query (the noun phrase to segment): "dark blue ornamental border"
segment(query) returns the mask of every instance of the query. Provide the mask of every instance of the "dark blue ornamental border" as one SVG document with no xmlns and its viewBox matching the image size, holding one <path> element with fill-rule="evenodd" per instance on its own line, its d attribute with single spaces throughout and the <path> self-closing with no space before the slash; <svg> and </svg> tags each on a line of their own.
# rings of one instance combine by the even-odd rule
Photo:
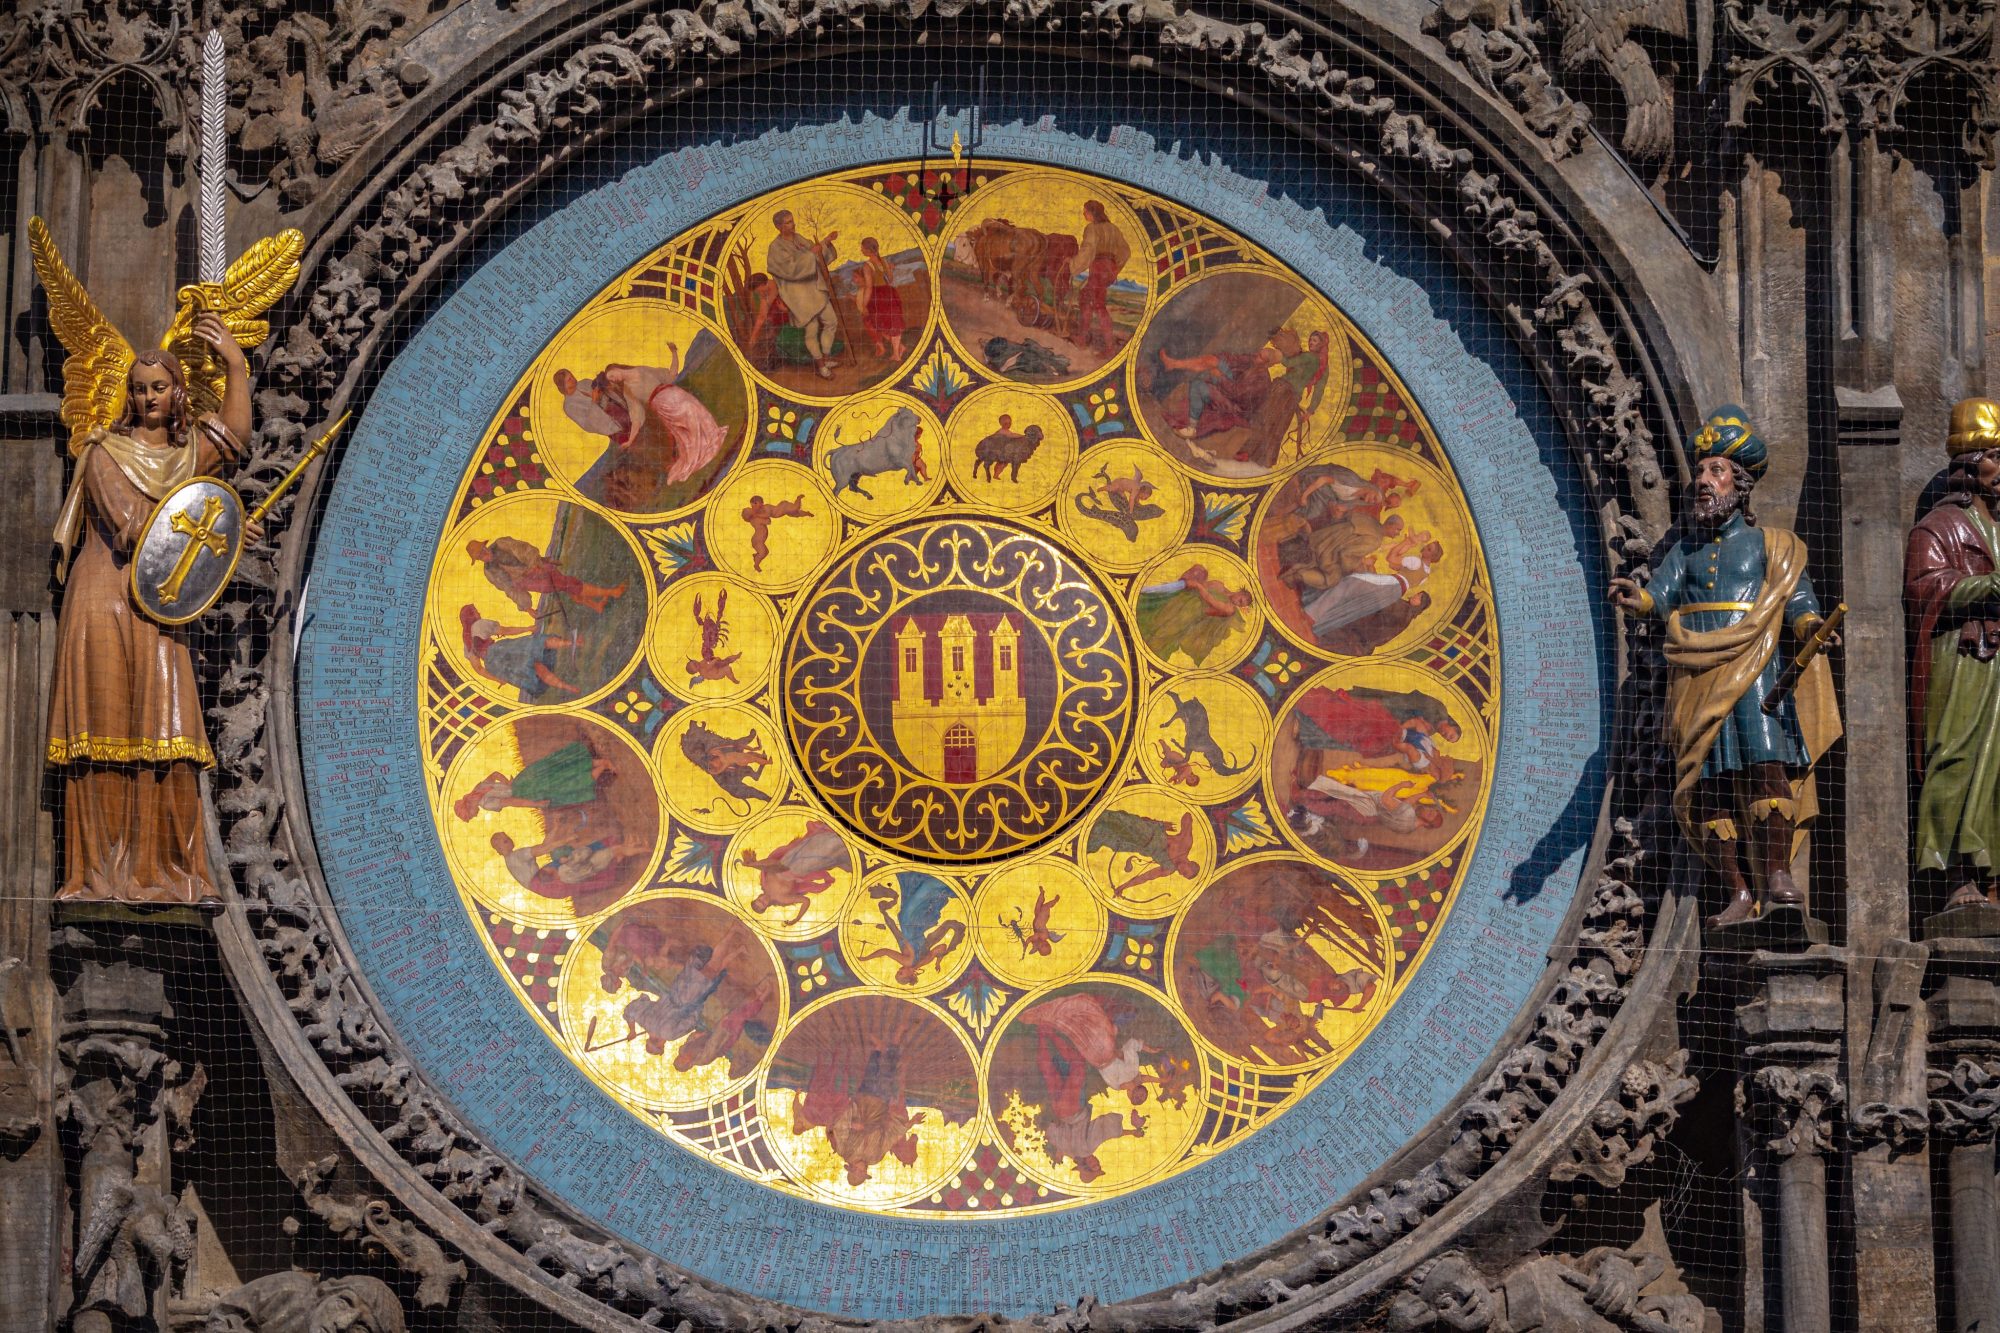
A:
<svg viewBox="0 0 2000 1333">
<path fill-rule="evenodd" d="M 534 358 L 576 310 L 645 253 L 724 207 L 821 172 L 914 156 L 922 133 L 905 118 L 867 116 L 660 156 L 573 200 L 492 255 L 430 319 L 386 372 L 357 430 L 320 526 L 299 648 L 299 729 L 320 863 L 357 958 L 409 1054 L 484 1141 L 581 1214 L 707 1279 L 770 1299 L 855 1317 L 904 1317 L 975 1309 L 1022 1315 L 1077 1301 L 1127 1299 L 1195 1276 L 1283 1237 L 1335 1203 L 1449 1103 L 1525 1003 L 1580 881 L 1601 789 L 1607 670 L 1586 499 L 1565 459 L 1545 396 L 1479 299 L 1421 234 L 1374 198 L 1332 179 L 1291 177 L 1298 203 L 1210 158 L 1161 150 L 1152 135 L 1125 126 L 1085 139 L 1043 120 L 987 127 L 983 156 L 1072 167 L 1158 191 L 1269 248 L 1335 302 L 1385 356 L 1428 414 L 1468 496 L 1493 578 L 1503 651 L 1502 721 L 1493 796 L 1474 858 L 1429 955 L 1390 1014 L 1344 1063 L 1287 1114 L 1211 1162 L 1119 1199 L 1028 1216 L 941 1220 L 888 1218 L 812 1203 L 735 1176 L 676 1146 L 600 1092 L 546 1037 L 493 964 L 466 915 L 429 815 L 419 723 L 421 625 L 427 577 L 471 448 Z"/>
</svg>

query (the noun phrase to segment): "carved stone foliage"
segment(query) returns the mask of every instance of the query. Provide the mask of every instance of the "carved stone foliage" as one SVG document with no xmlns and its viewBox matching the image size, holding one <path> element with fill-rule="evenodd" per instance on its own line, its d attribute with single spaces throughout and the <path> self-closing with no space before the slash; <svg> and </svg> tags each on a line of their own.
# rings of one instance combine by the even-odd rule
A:
<svg viewBox="0 0 2000 1333">
<path fill-rule="evenodd" d="M 150 86 L 175 158 L 192 152 L 201 38 L 209 21 L 220 27 L 227 43 L 232 167 L 245 194 L 275 186 L 289 209 L 311 200 L 323 179 L 381 129 L 387 115 L 430 81 L 433 72 L 402 50 L 414 36 L 462 0 L 310 0 L 295 4 L 201 4 L 188 0 L 33 0 L 0 9 L 0 81 L 29 89 L 44 126 L 77 128 L 88 119 L 99 90 L 111 79 L 128 75 Z"/>
<path fill-rule="evenodd" d="M 1686 1074 L 1688 1051 L 1678 1049 L 1666 1061 L 1640 1060 L 1628 1066 L 1614 1095 L 1605 1097 L 1571 1145 L 1569 1160 L 1558 1164 L 1549 1175 L 1557 1183 L 1588 1177 L 1609 1189 L 1623 1184 L 1628 1170 L 1649 1160 L 1657 1143 L 1669 1132 L 1679 1116 L 1678 1107 L 1696 1093 L 1699 1081 Z"/>
<path fill-rule="evenodd" d="M 1688 32 L 1684 0 L 1548 0 L 1546 21 L 1530 16 L 1522 0 L 1448 0 L 1424 19 L 1423 30 L 1440 39 L 1489 91 L 1513 103 L 1533 130 L 1547 138 L 1553 155 L 1565 158 L 1582 144 L 1591 118 L 1589 109 L 1571 98 L 1544 64 L 1540 48 L 1544 39 L 1556 42 L 1558 67 L 1569 74 L 1589 67 L 1617 82 L 1624 100 L 1623 152 L 1634 160 L 1653 160 L 1667 155 L 1674 146 L 1675 69 L 1660 69 L 1640 36 L 1651 33 L 1685 39 Z"/>
<path fill-rule="evenodd" d="M 1937 1133 L 1950 1144 L 1992 1142 L 2000 1128 L 2000 1058 L 1960 1059 L 1948 1069 L 1934 1068 L 1929 1071 L 1930 1123 Z"/>
<path fill-rule="evenodd" d="M 1531 129 L 1548 140 L 1552 154 L 1560 159 L 1576 151 L 1586 138 L 1591 111 L 1563 90 L 1543 61 L 1538 47 L 1545 25 L 1529 17 L 1521 0 L 1447 0 L 1423 19 L 1423 31 L 1437 38 L 1485 89 L 1516 106 Z"/>
<path fill-rule="evenodd" d="M 674 83 L 724 62 L 883 20 L 915 20 L 930 12 L 923 0 L 734 1 L 604 22 L 448 119 L 332 237 L 263 368 L 259 434 L 246 491 L 270 484 L 305 444 L 310 429 L 352 393 L 387 346 L 390 315 L 419 300 L 438 260 L 517 190 Z M 290 733 L 268 707 L 281 579 L 268 559 L 249 559 L 211 624 L 232 646 L 211 714 L 225 846 L 257 942 L 300 1029 L 348 1095 L 422 1180 L 551 1279 L 648 1322 L 760 1326 L 767 1318 L 797 1318 L 695 1280 L 560 1215 L 509 1165 L 483 1147 L 389 1040 L 348 969 L 323 895 L 301 872 L 270 750 Z M 1644 380 L 1628 368 L 1629 345 L 1562 231 L 1493 163 L 1382 89 L 1372 75 L 1342 67 L 1299 35 L 1136 0 L 976 0 L 930 16 L 977 34 L 1080 33 L 1115 57 L 1192 66 L 1205 77 L 1229 77 L 1300 105 L 1333 127 L 1371 170 L 1424 183 L 1418 194 L 1455 200 L 1463 215 L 1446 224 L 1472 256 L 1520 277 L 1538 297 L 1515 314 L 1568 408 L 1613 564 L 1644 559 L 1669 519 Z M 1240 1315 L 1321 1285 L 1419 1225 L 1513 1148 L 1559 1096 L 1604 1034 L 1645 958 L 1644 845 L 1636 825 L 1623 819 L 1583 915 L 1575 952 L 1550 979 L 1526 1035 L 1470 1096 L 1444 1149 L 1428 1164 L 1305 1232 L 1231 1278 L 1120 1307 L 1081 1305 L 1042 1324 L 1190 1330 Z M 1650 736 L 1643 709 L 1627 736 Z"/>
<path fill-rule="evenodd" d="M 1766 1150 L 1782 1159 L 1802 1153 L 1826 1155 L 1836 1147 L 1847 1097 L 1845 1085 L 1829 1070 L 1768 1064 L 1754 1070 L 1739 1088 L 1739 1113 L 1754 1116 Z"/>
<path fill-rule="evenodd" d="M 1816 4 L 1779 3 L 1774 0 L 1719 0 L 1717 12 L 1729 124 L 1740 128 L 1765 89 L 1782 80 L 1799 80 L 1819 106 L 1829 133 L 1855 123 L 1865 130 L 1893 132 L 1913 91 L 1929 84 L 1964 102 L 1960 130 L 1965 148 L 1976 160 L 1991 166 L 2000 118 L 2000 67 L 1994 6 L 1975 0 L 1837 0 Z M 1558 71 L 1569 76 L 1587 69 L 1616 83 L 1624 104 L 1623 152 L 1636 162 L 1654 161 L 1674 151 L 1676 85 L 1683 76 L 1655 54 L 1662 38 L 1689 38 L 1688 7 L 1678 0 L 1447 0 L 1423 24 L 1483 87 L 1514 106 L 1559 159 L 1577 150 L 1586 136 L 1591 114 L 1569 94 L 1544 58 L 1551 51 Z"/>
<path fill-rule="evenodd" d="M 449 1258 L 438 1242 L 407 1219 L 400 1218 L 385 1200 L 343 1197 L 330 1186 L 339 1159 L 328 1157 L 309 1163 L 294 1181 L 311 1212 L 338 1238 L 359 1247 L 366 1257 L 384 1259 L 417 1280 L 415 1299 L 421 1309 L 447 1309 L 468 1271 L 462 1262 Z M 297 1233 L 298 1220 L 287 1218 L 286 1232 Z"/>
</svg>

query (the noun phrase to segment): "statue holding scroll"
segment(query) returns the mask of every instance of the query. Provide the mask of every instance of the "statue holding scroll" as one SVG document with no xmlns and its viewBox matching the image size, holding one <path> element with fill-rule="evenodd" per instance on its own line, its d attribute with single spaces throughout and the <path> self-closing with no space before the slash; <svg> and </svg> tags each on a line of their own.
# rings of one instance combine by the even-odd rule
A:
<svg viewBox="0 0 2000 1333">
<path fill-rule="evenodd" d="M 1755 526 L 1749 507 L 1751 492 L 1768 465 L 1767 448 L 1738 406 L 1711 412 L 1691 443 L 1696 472 L 1693 500 L 1676 541 L 1644 588 L 1628 578 L 1612 580 L 1611 598 L 1628 612 L 1665 618 L 1670 736 L 1675 758 L 1674 810 L 1684 834 L 1723 885 L 1728 902 L 1709 924 L 1722 927 L 1747 922 L 1772 906 L 1803 908 L 1806 900 L 1790 869 L 1806 823 L 1816 812 L 1812 767 L 1842 731 L 1826 661 L 1816 651 L 1832 639 L 1806 571 L 1807 547 L 1792 531 Z"/>
<path fill-rule="evenodd" d="M 197 770 L 213 764 L 184 622 L 213 599 L 191 599 L 190 615 L 175 617 L 160 610 L 193 588 L 192 572 L 219 589 L 217 572 L 201 563 L 255 535 L 255 526 L 214 496 L 196 496 L 170 514 L 161 503 L 193 482 L 240 463 L 252 425 L 250 380 L 244 350 L 261 344 L 269 329 L 260 316 L 288 291 L 298 276 L 302 239 L 295 230 L 257 243 L 215 280 L 182 289 L 180 311 L 159 348 L 137 352 L 101 314 L 37 218 L 30 225 L 31 248 L 54 330 L 66 349 L 63 409 L 76 469 L 55 532 L 63 596 L 45 757 L 62 774 L 64 867 L 58 900 L 150 904 L 195 904 L 220 901 L 206 848 Z M 155 571 L 134 551 L 156 526 L 169 537 L 169 558 Z M 239 523 L 227 542 L 216 524 L 226 511 Z M 226 492 L 220 480 L 200 484 Z"/>
<path fill-rule="evenodd" d="M 1915 853 L 1917 869 L 1949 872 L 1954 882 L 1947 909 L 2000 902 L 1996 897 L 1996 857 L 2000 857 L 2000 659 L 2000 575 L 1995 572 L 2000 550 L 2000 402 L 1976 397 L 1957 404 L 1950 421 L 1945 495 L 1914 527 L 1907 542 L 1904 574 L 1905 604 L 1911 623 L 1911 727 L 1920 742 L 1917 772 L 1922 784 L 1918 804 Z"/>
</svg>

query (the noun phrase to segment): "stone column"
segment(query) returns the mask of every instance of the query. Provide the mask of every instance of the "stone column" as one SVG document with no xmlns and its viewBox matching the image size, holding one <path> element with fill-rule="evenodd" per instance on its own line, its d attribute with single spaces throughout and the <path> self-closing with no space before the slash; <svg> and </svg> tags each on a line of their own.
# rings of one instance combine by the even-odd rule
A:
<svg viewBox="0 0 2000 1333">
<path fill-rule="evenodd" d="M 1832 1299 L 1829 1270 L 1827 1160 L 1840 1140 L 1848 1093 L 1841 1076 L 1846 958 L 1843 950 L 1820 946 L 1799 954 L 1753 953 L 1745 965 L 1751 998 L 1737 1010 L 1744 1065 L 1738 1088 L 1739 1111 L 1748 1121 L 1746 1176 L 1763 1183 L 1761 1210 L 1766 1245 L 1776 1240 L 1779 1300 L 1764 1299 L 1763 1327 L 1794 1333 L 1831 1333 Z"/>
<path fill-rule="evenodd" d="M 48 972 L 49 910 L 55 859 L 54 824 L 42 800 L 48 697 L 57 628 L 45 555 L 61 498 L 64 453 L 54 394 L 0 393 L 0 538 L 15 557 L 0 560 L 0 1029 L 0 1201 L 0 1324 L 31 1329 L 53 1328 L 57 1318 L 61 1249 L 57 1217 L 64 1173 L 50 1099 L 56 1076 L 56 1000 Z"/>
<path fill-rule="evenodd" d="M 109 1333 L 137 1326 L 168 1327 L 168 1302 L 194 1253 L 192 1218 L 171 1190 L 171 1153 L 186 1144 L 186 1126 L 206 1081 L 200 1065 L 188 1068 L 168 1054 L 169 1025 L 174 1017 L 160 960 L 170 957 L 174 928 L 102 919 L 72 923 L 57 930 L 55 968 L 62 989 L 59 1086 L 56 1103 L 76 1187 L 71 1209 L 69 1326 L 73 1333 Z"/>
<path fill-rule="evenodd" d="M 1927 1333 L 1937 1327 L 1925 1062 L 1929 1024 L 1921 989 L 1928 952 L 1923 945 L 1893 938 L 1870 960 L 1856 959 L 1848 985 L 1865 993 L 1848 1001 L 1851 1023 L 1859 1016 L 1865 1023 L 1866 1044 L 1858 1049 L 1850 1043 L 1849 1085 L 1854 1089 L 1848 1147 L 1854 1218 L 1858 1325 L 1885 1333 Z"/>
<path fill-rule="evenodd" d="M 1959 1333 L 2000 1327 L 2000 1190 L 1996 1190 L 1995 1134 L 2000 1127 L 2000 938 L 1935 940 L 1927 980 L 1931 1032 L 1928 1084 L 1930 1117 L 1938 1152 L 1945 1154 L 1950 1234 L 1941 1251 L 1949 1256 L 1954 1319 L 1951 1326 Z"/>
<path fill-rule="evenodd" d="M 2000 1110 L 2000 1058 L 1960 1059 L 1949 1069 L 1934 1070 L 1932 1106 L 1940 1149 L 1946 1156 L 1951 1234 L 1949 1240 L 1955 1330 L 1961 1333 L 2000 1327 L 2000 1194 L 1995 1181 L 1995 1116 Z"/>
</svg>

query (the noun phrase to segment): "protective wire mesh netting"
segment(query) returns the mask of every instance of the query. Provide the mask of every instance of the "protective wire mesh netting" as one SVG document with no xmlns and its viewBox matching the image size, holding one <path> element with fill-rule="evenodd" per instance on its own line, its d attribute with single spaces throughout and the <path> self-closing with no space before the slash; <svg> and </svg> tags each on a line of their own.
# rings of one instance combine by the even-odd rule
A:
<svg viewBox="0 0 2000 1333">
<path fill-rule="evenodd" d="M 1860 383 L 1873 245 L 1857 199 L 1919 215 L 1898 280 L 1944 371 L 1897 410 L 1926 422 L 1979 383 L 1982 175 L 1961 140 L 1963 91 L 1910 99 L 1893 130 L 1832 151 L 1809 88 L 1776 80 L 1730 125 L 1724 65 L 1670 23 L 1635 58 L 1679 88 L 1648 104 L 1614 60 L 1566 67 L 1596 194 L 1558 185 L 1549 145 L 1441 56 L 1428 90 L 1381 76 L 1392 120 L 1310 111 L 1217 57 L 1174 72 L 1056 38 L 986 43 L 943 19 L 752 62 L 692 88 L 682 68 L 507 140 L 535 107 L 476 91 L 490 56 L 435 3 L 424 65 L 335 6 L 246 48 L 312 88 L 285 112 L 261 74 L 232 74 L 230 260 L 287 225 L 304 231 L 305 275 L 250 356 L 86 360 L 75 293 L 35 294 L 25 217 L 41 213 L 91 307 L 134 348 L 154 347 L 202 274 L 195 133 L 142 68 L 101 83 L 70 137 L 0 137 L 1 387 L 64 399 L 68 463 L 11 470 L 13 761 L 42 779 L 9 815 L 8 939 L 52 945 L 53 1000 L 26 958 L 0 991 L 25 1099 L 55 1095 L 47 1229 L 8 1232 L 6 1289 L 47 1272 L 75 1326 L 282 1327 L 245 1285 L 300 1270 L 386 1328 L 566 1328 L 549 1304 L 482 1271 L 466 1234 L 430 1240 L 350 1156 L 375 1154 L 541 1270 L 630 1315 L 721 1323 L 617 1246 L 751 1298 L 863 1320 L 1138 1299 L 1312 1234 L 1341 1247 L 1398 1207 L 1412 1211 L 1311 1277 L 1322 1284 L 1460 1193 L 1397 1282 L 1328 1317 L 1362 1327 L 1868 1328 L 1894 1265 L 1947 1328 L 1990 1303 L 1953 1251 L 1991 1216 L 1992 1138 L 1929 1139 L 1937 1096 L 1979 1123 L 1994 1052 L 1979 1018 L 1987 784 L 1938 815 L 1909 761 L 1986 767 L 1984 661 L 1912 636 L 1934 693 L 1906 729 L 1901 655 L 1904 544 L 1862 530 L 1955 503 L 1991 550 L 1990 479 L 1898 439 Z M 253 504 L 343 409 L 356 417 L 262 534 L 188 478 L 234 480 Z M 67 571 L 43 595 L 40 536 L 68 496 Z M 419 190 L 387 163 L 473 146 Z M 244 551 L 217 613 L 178 617 L 181 589 L 221 586 Z M 1312 1295 L 1274 1278 L 1212 1319 Z M 1938 601 L 1945 635 L 1992 598 L 1970 586 Z M 1952 903 L 1957 954 L 1910 947 Z M 1410 148 L 1404 107 L 1438 131 L 1435 164 Z M 1690 301 L 1728 327 L 1678 348 Z M 1360 71 L 1397 53 L 1331 46 Z M 1509 1151 L 1533 1179 L 1493 1184 Z"/>
</svg>

